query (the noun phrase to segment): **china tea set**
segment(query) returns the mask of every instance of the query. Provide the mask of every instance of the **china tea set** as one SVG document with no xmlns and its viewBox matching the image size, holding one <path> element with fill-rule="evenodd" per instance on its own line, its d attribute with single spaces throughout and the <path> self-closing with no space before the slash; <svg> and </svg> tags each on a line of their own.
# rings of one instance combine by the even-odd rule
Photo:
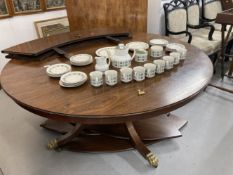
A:
<svg viewBox="0 0 233 175">
<path fill-rule="evenodd" d="M 143 42 L 131 42 L 125 45 L 123 44 L 119 44 L 115 47 L 109 47 L 101 48 L 96 51 L 96 58 L 95 70 L 89 73 L 90 78 L 90 82 L 93 87 L 101 87 L 104 83 L 110 86 L 115 86 L 118 82 L 118 73 L 117 69 L 119 69 L 119 79 L 124 83 L 128 83 L 134 80 L 138 82 L 145 80 L 145 78 L 153 78 L 157 74 L 162 74 L 165 70 L 169 70 L 180 63 L 180 61 L 185 59 L 187 54 L 187 50 L 184 45 L 176 43 L 168 43 L 168 41 L 161 39 L 152 39 L 150 42 L 151 47 L 147 43 Z M 50 66 L 48 66 L 46 71 L 49 77 L 60 77 L 59 84 L 63 87 L 76 87 L 81 85 L 85 83 L 88 78 L 86 73 L 78 71 L 71 72 L 71 66 L 67 64 L 57 64 Z M 71 65 L 76 66 L 85 66 L 91 64 L 93 60 L 92 56 L 88 54 L 79 54 L 71 57 L 70 60 Z M 131 64 L 133 60 L 139 63 L 146 63 L 142 66 L 138 66 L 131 68 Z M 152 64 L 148 62 L 148 54 L 153 60 Z M 169 51 L 169 55 L 164 55 L 164 48 Z M 109 70 L 111 65 L 116 70 Z M 148 52 L 149 46 L 150 48 L 150 55 Z M 132 54 L 129 54 L 131 50 Z"/>
</svg>

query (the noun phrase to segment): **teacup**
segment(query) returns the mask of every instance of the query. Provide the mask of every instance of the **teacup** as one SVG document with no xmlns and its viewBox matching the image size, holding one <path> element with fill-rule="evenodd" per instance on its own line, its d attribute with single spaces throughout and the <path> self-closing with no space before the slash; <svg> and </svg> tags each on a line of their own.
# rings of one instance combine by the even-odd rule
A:
<svg viewBox="0 0 233 175">
<path fill-rule="evenodd" d="M 187 49 L 183 48 L 179 48 L 181 49 L 177 50 L 181 55 L 180 61 L 181 60 L 185 60 L 187 56 Z"/>
<path fill-rule="evenodd" d="M 152 46 L 151 49 L 151 57 L 158 58 L 163 56 L 163 47 L 161 46 L 154 45 L 156 46 Z"/>
<path fill-rule="evenodd" d="M 121 77 L 121 81 L 127 83 L 132 81 L 133 69 L 131 68 L 123 67 L 125 68 L 121 68 L 120 71 Z"/>
<path fill-rule="evenodd" d="M 179 63 L 181 58 L 181 54 L 178 52 L 172 52 L 171 51 L 170 56 L 174 57 L 174 65 L 178 65 Z"/>
<path fill-rule="evenodd" d="M 163 59 L 165 62 L 165 69 L 170 70 L 168 69 L 172 69 L 174 64 L 174 59 L 175 61 L 174 57 L 170 56 L 164 56 Z"/>
<path fill-rule="evenodd" d="M 143 81 L 145 78 L 145 71 L 146 71 L 144 67 L 140 66 L 135 67 L 133 68 L 134 72 L 134 80 L 139 81 Z"/>
<path fill-rule="evenodd" d="M 101 87 L 99 86 L 103 85 L 103 73 L 99 71 L 94 71 L 89 74 L 90 76 L 90 81 L 92 86 L 97 87 Z"/>
<path fill-rule="evenodd" d="M 156 69 L 156 65 L 152 63 L 146 63 L 145 65 L 144 63 L 144 67 L 146 70 L 146 77 L 149 78 L 153 78 L 155 75 Z"/>
<path fill-rule="evenodd" d="M 165 68 L 165 61 L 163 60 L 154 60 L 153 62 L 156 66 L 156 73 L 159 74 L 163 73 Z"/>
<path fill-rule="evenodd" d="M 113 70 L 109 70 L 105 71 L 105 82 L 107 85 L 112 86 L 116 85 L 118 81 L 118 75 L 117 71 Z"/>
<path fill-rule="evenodd" d="M 135 54 L 135 61 L 138 62 L 146 62 L 148 57 L 148 52 L 146 50 L 142 49 L 136 49 Z"/>
</svg>

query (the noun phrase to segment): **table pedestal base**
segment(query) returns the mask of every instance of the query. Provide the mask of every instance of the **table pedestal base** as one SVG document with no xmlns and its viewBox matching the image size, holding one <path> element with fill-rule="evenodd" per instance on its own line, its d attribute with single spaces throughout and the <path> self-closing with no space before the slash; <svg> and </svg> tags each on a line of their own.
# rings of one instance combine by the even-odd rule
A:
<svg viewBox="0 0 233 175">
<path fill-rule="evenodd" d="M 48 146 L 50 149 L 63 148 L 73 151 L 84 152 L 111 152 L 127 150 L 135 148 L 139 151 L 144 158 L 147 159 L 152 166 L 157 167 L 158 163 L 158 159 L 145 145 L 151 144 L 157 141 L 172 138 L 178 137 L 182 136 L 179 130 L 188 123 L 186 121 L 173 115 L 162 115 L 157 117 L 149 119 L 132 122 L 127 122 L 122 124 L 106 125 L 87 125 L 73 124 L 54 121 L 48 120 L 40 125 L 45 128 L 62 134 L 61 137 L 56 139 L 49 142 Z"/>
</svg>

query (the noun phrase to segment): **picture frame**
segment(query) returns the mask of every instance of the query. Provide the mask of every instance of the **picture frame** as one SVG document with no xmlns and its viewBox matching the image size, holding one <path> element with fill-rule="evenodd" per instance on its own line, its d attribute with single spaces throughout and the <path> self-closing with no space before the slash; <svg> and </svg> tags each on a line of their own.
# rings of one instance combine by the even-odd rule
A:
<svg viewBox="0 0 233 175">
<path fill-rule="evenodd" d="M 64 17 L 55 18 L 39 21 L 35 21 L 34 24 L 37 34 L 38 38 L 42 38 L 47 37 L 54 35 L 63 33 L 70 32 L 68 17 L 66 16 Z"/>
<path fill-rule="evenodd" d="M 47 10 L 51 10 L 64 9 L 65 7 L 65 0 L 45 0 L 45 9 Z"/>
<path fill-rule="evenodd" d="M 43 1 L 41 0 L 10 0 L 13 11 L 14 16 L 15 15 L 28 14 L 34 13 L 41 12 L 43 11 Z"/>
<path fill-rule="evenodd" d="M 0 0 L 0 19 L 3 18 L 11 17 L 12 15 L 12 13 L 9 1 L 7 0 Z"/>
<path fill-rule="evenodd" d="M 0 19 L 21 15 L 26 15 L 35 13 L 39 13 L 54 10 L 58 10 L 65 9 L 65 0 L 0 0 Z"/>
</svg>

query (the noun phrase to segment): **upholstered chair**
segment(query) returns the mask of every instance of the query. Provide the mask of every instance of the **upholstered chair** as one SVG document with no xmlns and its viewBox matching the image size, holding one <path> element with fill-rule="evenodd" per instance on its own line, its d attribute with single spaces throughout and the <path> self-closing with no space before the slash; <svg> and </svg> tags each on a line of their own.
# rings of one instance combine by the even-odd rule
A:
<svg viewBox="0 0 233 175">
<path fill-rule="evenodd" d="M 188 0 L 184 1 L 186 4 L 187 11 L 188 17 L 188 26 L 190 29 L 194 29 L 195 32 L 198 29 L 207 28 L 208 32 L 208 39 L 211 40 L 213 39 L 213 36 L 212 36 L 215 30 L 214 26 L 213 25 L 208 23 L 201 19 L 200 11 L 199 0 Z"/>
<path fill-rule="evenodd" d="M 215 20 L 216 18 L 218 13 L 222 12 L 222 5 L 220 0 L 201 0 L 202 2 L 201 8 L 202 10 L 202 19 L 206 20 L 204 21 L 212 22 L 212 23 L 214 26 L 216 31 L 221 31 L 221 25 L 216 23 L 215 24 Z M 228 26 L 227 28 L 228 30 L 230 26 Z"/>
<path fill-rule="evenodd" d="M 181 0 L 174 0 L 172 1 L 163 5 L 165 14 L 165 21 L 166 35 L 172 37 L 177 36 L 174 38 L 177 38 L 182 41 L 187 42 L 195 46 L 203 51 L 208 55 L 214 54 L 215 48 L 210 40 L 198 36 L 194 36 L 188 31 L 187 16 L 186 3 Z"/>
<path fill-rule="evenodd" d="M 187 10 L 187 17 L 188 15 L 187 21 L 189 30 L 192 34 L 193 36 L 197 36 L 205 39 L 210 40 L 210 43 L 214 49 L 213 52 L 216 53 L 220 49 L 221 43 L 221 32 L 219 31 L 215 31 L 215 29 L 213 25 L 201 19 L 200 11 L 199 0 L 186 0 L 185 2 Z"/>
<path fill-rule="evenodd" d="M 222 5 L 221 0 L 201 0 L 202 2 L 201 8 L 202 10 L 202 18 L 207 21 L 212 22 L 215 28 L 215 31 L 219 31 L 219 32 L 215 32 L 213 37 L 216 39 L 217 39 L 221 40 L 221 36 L 220 31 L 221 31 L 222 27 L 221 24 L 214 23 L 218 13 L 222 12 Z M 229 55 L 233 47 L 233 30 L 230 37 L 228 44 L 226 48 L 226 53 Z M 227 35 L 227 31 L 229 30 L 230 26 L 227 26 L 225 34 Z M 233 0 L 232 1 L 233 3 Z"/>
</svg>

